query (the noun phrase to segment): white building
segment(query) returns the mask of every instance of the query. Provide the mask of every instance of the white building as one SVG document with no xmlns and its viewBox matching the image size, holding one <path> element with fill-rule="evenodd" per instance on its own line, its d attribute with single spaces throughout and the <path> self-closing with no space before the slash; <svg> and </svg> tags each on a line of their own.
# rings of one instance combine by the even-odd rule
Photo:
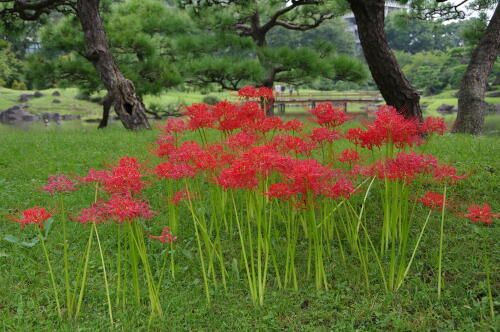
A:
<svg viewBox="0 0 500 332">
<path fill-rule="evenodd" d="M 352 12 L 343 16 L 344 20 L 347 22 L 348 26 L 347 30 L 355 35 L 356 49 L 358 52 L 362 49 L 361 48 L 359 37 L 358 28 L 356 24 L 355 18 L 353 13 Z M 389 14 L 393 12 L 398 10 L 402 10 L 408 8 L 408 6 L 406 5 L 401 5 L 400 3 L 393 1 L 386 1 L 385 4 L 385 18 Z"/>
</svg>

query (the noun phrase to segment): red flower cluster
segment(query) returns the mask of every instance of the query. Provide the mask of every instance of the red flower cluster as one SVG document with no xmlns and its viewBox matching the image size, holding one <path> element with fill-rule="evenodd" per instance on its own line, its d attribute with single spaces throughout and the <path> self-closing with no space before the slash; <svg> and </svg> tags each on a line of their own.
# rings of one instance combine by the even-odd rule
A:
<svg viewBox="0 0 500 332">
<path fill-rule="evenodd" d="M 453 184 L 466 177 L 458 175 L 456 169 L 448 165 L 439 164 L 437 158 L 429 154 L 420 155 L 415 152 L 404 153 L 406 152 L 400 152 L 396 157 L 377 161 L 373 167 L 374 174 L 381 178 L 385 178 L 391 180 L 403 180 L 408 184 L 415 179 L 421 176 L 427 176 L 432 180 L 442 183 Z"/>
<path fill-rule="evenodd" d="M 20 224 L 23 229 L 25 226 L 33 224 L 38 226 L 39 228 L 43 229 L 44 225 L 44 222 L 53 216 L 53 213 L 48 212 L 45 208 L 36 206 L 26 210 L 22 212 L 22 217 L 18 219 L 11 218 L 12 221 Z"/>
<path fill-rule="evenodd" d="M 274 93 L 272 89 L 271 88 L 263 87 L 258 88 L 258 89 L 252 86 L 246 86 L 238 90 L 238 96 L 244 98 L 251 99 L 258 98 L 273 99 L 274 97 Z"/>
<path fill-rule="evenodd" d="M 421 131 L 429 134 L 435 133 L 439 135 L 444 135 L 447 129 L 447 127 L 445 123 L 443 118 L 431 117 L 427 117 L 423 123 L 421 129 Z"/>
<path fill-rule="evenodd" d="M 75 191 L 77 190 L 75 183 L 64 174 L 60 174 L 58 175 L 49 175 L 48 181 L 46 185 L 39 190 L 43 191 L 47 191 L 51 196 L 56 192 L 65 193 Z"/>
<path fill-rule="evenodd" d="M 346 149 L 341 152 L 341 156 L 337 159 L 342 163 L 351 164 L 354 162 L 359 160 L 360 158 L 360 154 L 356 151 L 352 149 Z"/>
<path fill-rule="evenodd" d="M 320 104 L 313 109 L 308 111 L 317 118 L 312 121 L 317 123 L 322 126 L 333 128 L 338 127 L 350 119 L 345 112 L 341 109 L 333 108 L 332 103 L 326 103 L 324 104 Z"/>
<path fill-rule="evenodd" d="M 97 171 L 93 169 L 90 169 L 86 177 L 80 178 L 80 181 L 87 184 L 90 183 L 96 183 L 109 194 L 116 194 L 127 195 L 140 194 L 145 186 L 145 184 L 142 180 L 141 166 L 135 157 L 122 157 L 119 161 L 117 166 L 114 167 L 109 170 L 103 170 Z"/>
<path fill-rule="evenodd" d="M 290 167 L 281 170 L 281 174 L 285 181 L 270 185 L 267 195 L 272 198 L 279 198 L 283 200 L 287 200 L 294 196 L 305 204 L 311 203 L 309 200 L 321 195 L 335 199 L 342 196 L 348 198 L 354 190 L 352 181 L 346 179 L 340 170 L 333 170 L 321 164 L 316 160 L 312 159 L 300 160 L 291 160 Z"/>
<path fill-rule="evenodd" d="M 472 223 L 476 223 L 479 221 L 484 223 L 485 224 L 489 225 L 491 224 L 493 219 L 498 218 L 500 218 L 500 214 L 495 214 L 491 213 L 491 207 L 487 204 L 482 205 L 484 206 L 475 205 L 471 205 L 468 210 L 468 214 L 461 215 L 464 217 L 469 219 Z"/>
<path fill-rule="evenodd" d="M 388 144 L 393 144 L 398 148 L 419 144 L 423 141 L 420 136 L 421 132 L 419 123 L 413 119 L 405 119 L 402 115 L 398 113 L 396 109 L 390 106 L 382 106 L 377 110 L 374 122 L 366 125 L 365 131 L 360 128 L 349 129 L 346 137 L 355 144 L 371 150 L 375 147 L 379 148 L 383 145 Z"/>
<path fill-rule="evenodd" d="M 79 216 L 74 219 L 82 224 L 93 223 L 100 224 L 109 221 L 113 221 L 119 224 L 126 222 L 132 222 L 137 219 L 146 220 L 150 219 L 155 215 L 150 209 L 150 205 L 146 202 L 127 195 L 113 195 L 108 201 L 102 201 L 92 204 L 91 208 L 86 209 L 82 209 Z"/>
<path fill-rule="evenodd" d="M 148 236 L 151 238 L 157 240 L 164 244 L 165 243 L 170 243 L 177 239 L 177 237 L 174 237 L 169 228 L 170 227 L 164 227 L 162 231 L 161 235 L 157 236 L 151 235 Z"/>
<path fill-rule="evenodd" d="M 433 210 L 440 209 L 442 209 L 444 203 L 444 196 L 441 194 L 428 191 L 429 192 L 426 192 L 424 196 L 419 198 L 418 201 L 422 203 L 424 206 L 428 207 Z"/>
</svg>

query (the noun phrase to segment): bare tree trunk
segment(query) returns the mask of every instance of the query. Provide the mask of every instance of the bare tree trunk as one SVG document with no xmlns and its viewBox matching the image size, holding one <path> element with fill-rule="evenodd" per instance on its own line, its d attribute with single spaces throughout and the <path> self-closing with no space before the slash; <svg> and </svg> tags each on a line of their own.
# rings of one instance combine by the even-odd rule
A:
<svg viewBox="0 0 500 332">
<path fill-rule="evenodd" d="M 118 67 L 110 51 L 104 28 L 99 13 L 99 6 L 100 0 L 78 0 L 77 5 L 77 15 L 80 21 L 84 34 L 87 51 L 87 59 L 92 62 L 100 76 L 113 101 L 114 108 L 125 128 L 134 130 L 147 129 L 151 129 L 145 114 L 145 108 L 140 98 L 136 95 L 135 88 L 132 82 L 125 77 Z"/>
<path fill-rule="evenodd" d="M 422 113 L 419 102 L 420 97 L 417 91 L 406 78 L 389 46 L 387 38 L 384 29 L 384 14 L 385 0 L 348 0 L 355 17 L 358 28 L 360 42 L 372 76 L 387 104 L 394 107 L 407 118 L 413 118 L 422 119 Z"/>
<path fill-rule="evenodd" d="M 458 114 L 453 128 L 453 132 L 460 133 L 467 133 L 477 135 L 482 133 L 483 129 L 486 110 L 486 104 L 484 99 L 487 83 L 487 79 L 492 70 L 493 66 L 500 51 L 500 2 L 496 8 L 488 26 L 485 34 L 482 38 L 472 54 L 470 62 L 462 79 L 460 89 L 458 95 Z"/>
</svg>

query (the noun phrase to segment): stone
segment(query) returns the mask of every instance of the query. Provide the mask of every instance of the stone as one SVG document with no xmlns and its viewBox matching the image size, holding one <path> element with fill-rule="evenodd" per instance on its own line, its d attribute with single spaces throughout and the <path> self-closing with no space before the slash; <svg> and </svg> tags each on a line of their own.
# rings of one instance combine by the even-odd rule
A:
<svg viewBox="0 0 500 332">
<path fill-rule="evenodd" d="M 54 99 L 53 98 L 52 103 L 57 103 L 57 104 L 62 102 L 58 99 Z"/>
<path fill-rule="evenodd" d="M 39 98 L 39 97 L 43 97 L 45 95 L 39 91 L 36 91 L 33 96 Z"/>
<path fill-rule="evenodd" d="M 21 94 L 19 98 L 19 101 L 24 103 L 29 101 L 30 97 L 31 98 L 35 96 L 32 94 Z"/>
<path fill-rule="evenodd" d="M 0 113 L 0 122 L 5 123 L 9 123 L 25 121 L 35 121 L 39 120 L 39 116 L 25 111 L 26 105 L 16 105 L 6 110 L 1 112 Z"/>
<path fill-rule="evenodd" d="M 44 120 L 53 121 L 57 122 L 60 121 L 60 115 L 59 113 L 51 112 L 44 112 L 46 113 L 42 113 L 42 119 Z"/>
<path fill-rule="evenodd" d="M 60 92 L 56 90 L 56 92 L 55 90 L 52 94 L 52 96 L 59 96 L 62 94 Z"/>
<path fill-rule="evenodd" d="M 61 119 L 65 121 L 72 120 L 80 120 L 82 116 L 78 115 L 65 114 L 61 116 Z"/>
<path fill-rule="evenodd" d="M 445 104 L 441 104 L 437 109 L 438 112 L 443 113 L 449 114 L 453 113 L 453 109 L 456 108 L 452 105 Z"/>
</svg>

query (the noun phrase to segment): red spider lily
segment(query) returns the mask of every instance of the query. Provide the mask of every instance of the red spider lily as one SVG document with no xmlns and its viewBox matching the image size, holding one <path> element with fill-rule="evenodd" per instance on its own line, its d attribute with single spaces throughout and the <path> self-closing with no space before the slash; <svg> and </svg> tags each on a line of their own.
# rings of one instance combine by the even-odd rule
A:
<svg viewBox="0 0 500 332">
<path fill-rule="evenodd" d="M 74 191 L 79 190 L 75 187 L 75 183 L 64 174 L 60 174 L 58 175 L 49 175 L 47 184 L 39 190 L 43 191 L 47 191 L 51 196 L 56 192 L 65 193 Z"/>
<path fill-rule="evenodd" d="M 164 227 L 162 231 L 161 235 L 157 236 L 151 235 L 149 235 L 150 238 L 155 239 L 159 241 L 164 244 L 165 243 L 170 243 L 177 239 L 177 237 L 174 237 L 172 233 L 171 232 L 169 227 Z"/>
<path fill-rule="evenodd" d="M 92 168 L 91 167 L 88 172 L 87 176 L 78 178 L 80 181 L 85 184 L 93 183 L 97 183 L 100 185 L 104 185 L 104 184 L 109 177 L 110 176 L 108 171 L 106 170 L 96 170 Z"/>
<path fill-rule="evenodd" d="M 145 184 L 142 180 L 142 175 L 140 171 L 141 166 L 138 162 L 136 158 L 127 156 L 120 159 L 118 165 L 110 170 L 109 175 L 104 184 L 104 190 L 111 194 L 140 194 L 145 185 Z"/>
<path fill-rule="evenodd" d="M 425 206 L 428 207 L 433 210 L 439 209 L 443 209 L 442 208 L 445 202 L 444 200 L 444 196 L 442 194 L 428 191 L 429 192 L 426 192 L 424 196 L 421 197 L 417 200 L 420 202 Z"/>
<path fill-rule="evenodd" d="M 187 189 L 183 189 L 174 193 L 174 196 L 169 201 L 175 205 L 178 205 L 180 201 L 187 199 L 191 200 L 194 199 L 198 198 L 198 195 L 190 192 Z"/>
<path fill-rule="evenodd" d="M 165 162 L 158 165 L 155 170 L 154 173 L 160 178 L 174 179 L 193 178 L 196 176 L 196 172 L 195 167 L 188 163 L 184 163 L 174 164 L 169 162 Z"/>
<path fill-rule="evenodd" d="M 284 129 L 284 127 L 283 123 L 281 119 L 277 117 L 269 117 L 258 121 L 245 124 L 244 128 L 248 130 L 249 130 L 265 134 L 272 131 L 279 131 Z"/>
<path fill-rule="evenodd" d="M 315 108 L 308 111 L 316 117 L 316 119 L 312 121 L 317 123 L 322 126 L 333 128 L 341 125 L 350 119 L 345 112 L 341 109 L 333 108 L 332 103 L 327 103 L 323 104 L 320 104 Z"/>
<path fill-rule="evenodd" d="M 451 166 L 449 165 L 437 165 L 434 170 L 434 179 L 439 181 L 440 183 L 445 184 L 456 184 L 458 181 L 463 179 L 467 177 L 466 175 L 457 175 L 457 170 Z"/>
<path fill-rule="evenodd" d="M 428 154 L 422 155 L 412 152 L 407 153 L 401 152 L 394 158 L 377 161 L 374 167 L 375 174 L 380 178 L 385 178 L 392 181 L 397 180 L 403 180 L 408 184 L 418 176 L 432 173 L 438 165 L 437 159 L 433 156 Z"/>
<path fill-rule="evenodd" d="M 283 125 L 283 129 L 287 131 L 301 132 L 303 129 L 303 123 L 296 119 L 291 119 L 293 120 L 288 121 Z"/>
<path fill-rule="evenodd" d="M 81 210 L 79 216 L 70 219 L 79 222 L 84 225 L 91 224 L 101 224 L 107 221 L 108 219 L 106 212 L 103 206 L 99 203 L 93 203 L 90 208 L 85 208 Z"/>
<path fill-rule="evenodd" d="M 243 131 L 232 135 L 226 140 L 225 144 L 234 150 L 245 149 L 250 147 L 255 144 L 259 141 L 259 137 L 255 134 L 251 132 Z"/>
<path fill-rule="evenodd" d="M 183 133 L 186 129 L 187 131 L 188 127 L 183 119 L 169 119 L 164 126 L 159 126 L 159 129 L 163 131 L 163 132 L 167 134 L 176 133 Z"/>
<path fill-rule="evenodd" d="M 186 108 L 184 115 L 188 116 L 189 120 L 187 125 L 190 130 L 196 130 L 202 128 L 212 128 L 216 120 L 214 116 L 211 111 L 211 106 L 204 104 L 194 104 L 191 106 Z"/>
<path fill-rule="evenodd" d="M 359 128 L 349 129 L 346 137 L 355 144 L 371 150 L 375 147 L 379 148 L 385 144 L 393 144 L 398 148 L 402 148 L 406 146 L 413 146 L 422 142 L 420 135 L 419 124 L 416 119 L 405 119 L 395 108 L 386 105 L 379 108 L 376 113 L 376 118 L 374 122 L 366 125 L 366 132 Z"/>
<path fill-rule="evenodd" d="M 253 86 L 246 86 L 238 90 L 238 96 L 244 98 L 254 98 L 258 97 L 258 93 L 257 89 Z"/>
<path fill-rule="evenodd" d="M 258 92 L 257 90 L 258 97 L 266 99 L 273 99 L 274 97 L 274 93 L 273 89 L 265 87 L 259 87 Z"/>
<path fill-rule="evenodd" d="M 159 157 L 169 157 L 170 153 L 176 149 L 176 146 L 174 142 L 166 141 L 158 144 L 159 145 L 157 149 L 156 149 L 151 152 Z"/>
<path fill-rule="evenodd" d="M 276 135 L 271 143 L 271 144 L 275 145 L 278 150 L 284 153 L 288 153 L 292 151 L 297 154 L 303 153 L 309 156 L 311 151 L 317 148 L 316 144 L 307 141 L 299 137 L 290 135 Z"/>
<path fill-rule="evenodd" d="M 238 112 L 238 117 L 241 121 L 241 123 L 242 127 L 243 127 L 245 123 L 252 122 L 265 119 L 266 117 L 264 110 L 261 109 L 259 104 L 256 102 L 245 102 L 239 107 Z"/>
<path fill-rule="evenodd" d="M 268 190 L 265 194 L 271 198 L 272 199 L 276 198 L 284 201 L 288 200 L 295 194 L 290 187 L 291 186 L 287 183 L 282 182 L 278 183 L 274 183 L 269 186 Z"/>
<path fill-rule="evenodd" d="M 423 123 L 421 127 L 421 131 L 429 134 L 436 133 L 439 135 L 443 135 L 446 132 L 447 128 L 443 118 L 433 117 L 427 117 Z"/>
<path fill-rule="evenodd" d="M 238 90 L 238 96 L 244 98 L 250 99 L 259 98 L 270 99 L 274 98 L 274 93 L 272 89 L 271 88 L 263 87 L 258 88 L 258 89 L 252 86 L 246 86 Z"/>
<path fill-rule="evenodd" d="M 360 159 L 360 154 L 356 151 L 352 149 L 346 149 L 341 152 L 341 156 L 337 159 L 342 163 L 346 163 L 350 164 Z"/>
<path fill-rule="evenodd" d="M 301 206 L 304 206 L 310 203 L 309 198 L 313 198 L 316 196 L 321 195 L 335 199 L 341 196 L 348 198 L 354 189 L 352 182 L 344 178 L 340 170 L 334 170 L 322 165 L 316 160 L 312 159 L 306 160 L 293 160 L 290 166 L 281 172 L 285 178 L 285 182 L 276 183 L 269 186 L 269 190 L 265 194 L 272 198 L 278 198 L 282 200 L 287 200 L 292 197 L 296 197 L 298 201 L 302 201 Z"/>
<path fill-rule="evenodd" d="M 53 213 L 48 212 L 45 208 L 36 206 L 35 207 L 22 211 L 22 217 L 18 219 L 11 218 L 12 221 L 20 224 L 23 229 L 27 225 L 32 225 L 30 224 L 38 225 L 39 229 L 43 229 L 45 221 L 53 216 Z"/>
<path fill-rule="evenodd" d="M 282 171 L 290 167 L 291 158 L 281 155 L 274 146 L 268 145 L 263 146 L 256 146 L 245 152 L 238 158 L 233 161 L 228 168 L 222 170 L 216 180 L 217 183 L 225 188 L 233 188 L 250 189 L 258 187 L 259 179 L 263 179 L 273 171 Z"/>
<path fill-rule="evenodd" d="M 491 224 L 493 219 L 498 218 L 500 218 L 500 214 L 495 214 L 491 213 L 491 209 L 489 205 L 487 204 L 482 205 L 484 206 L 475 205 L 471 205 L 468 209 L 469 214 L 463 214 L 462 217 L 468 218 L 472 223 L 476 223 L 479 221 L 484 223 L 485 224 L 489 225 Z"/>
<path fill-rule="evenodd" d="M 200 154 L 202 150 L 198 143 L 194 141 L 185 141 L 180 147 L 175 149 L 170 152 L 169 157 L 169 161 L 173 163 L 186 163 L 191 161 L 196 158 Z"/>
<path fill-rule="evenodd" d="M 147 220 L 152 218 L 154 214 L 150 209 L 149 203 L 139 200 L 127 195 L 113 195 L 111 199 L 93 204 L 92 208 L 86 210 L 76 219 L 83 223 L 88 222 L 95 222 L 97 223 L 105 221 L 114 221 L 120 224 L 124 222 L 131 222 L 137 219 Z M 90 212 L 95 212 L 95 216 L 91 216 Z"/>
<path fill-rule="evenodd" d="M 336 140 L 340 139 L 340 137 L 337 131 L 328 129 L 323 127 L 319 127 L 321 128 L 316 128 L 312 130 L 312 134 L 308 135 L 309 138 L 313 141 L 317 143 L 330 142 L 330 143 Z"/>
</svg>

